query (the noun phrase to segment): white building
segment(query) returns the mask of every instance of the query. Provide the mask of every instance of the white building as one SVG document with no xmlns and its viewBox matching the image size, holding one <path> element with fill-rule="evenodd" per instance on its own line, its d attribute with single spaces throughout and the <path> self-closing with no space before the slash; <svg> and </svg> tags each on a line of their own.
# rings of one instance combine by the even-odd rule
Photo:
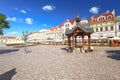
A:
<svg viewBox="0 0 120 80">
<path fill-rule="evenodd" d="M 37 31 L 39 32 L 40 42 L 40 43 L 44 44 L 48 41 L 46 41 L 47 37 L 46 33 L 47 35 L 47 30 L 46 29 L 42 29 L 42 30 Z"/>
<path fill-rule="evenodd" d="M 55 42 L 55 28 L 57 27 L 51 27 L 51 28 L 47 30 L 46 35 L 46 39 L 47 43 L 50 43 Z"/>
<path fill-rule="evenodd" d="M 29 33 L 27 36 L 27 42 L 30 43 L 40 43 L 41 42 L 40 35 L 39 31 L 37 31 L 35 32 Z"/>
<path fill-rule="evenodd" d="M 62 30 L 62 26 L 60 25 L 61 26 L 56 26 L 55 29 L 54 33 L 55 31 L 55 34 L 54 42 L 63 42 L 63 35 Z"/>
</svg>

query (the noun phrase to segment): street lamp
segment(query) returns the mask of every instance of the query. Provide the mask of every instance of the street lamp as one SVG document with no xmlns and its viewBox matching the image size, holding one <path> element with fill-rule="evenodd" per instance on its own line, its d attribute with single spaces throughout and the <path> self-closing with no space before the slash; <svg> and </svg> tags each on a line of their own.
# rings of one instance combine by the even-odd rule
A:
<svg viewBox="0 0 120 80">
<path fill-rule="evenodd" d="M 28 32 L 26 31 L 25 33 L 23 30 L 22 35 L 23 33 L 23 37 L 25 44 L 25 52 L 27 55 L 27 45 L 26 44 Z"/>
</svg>

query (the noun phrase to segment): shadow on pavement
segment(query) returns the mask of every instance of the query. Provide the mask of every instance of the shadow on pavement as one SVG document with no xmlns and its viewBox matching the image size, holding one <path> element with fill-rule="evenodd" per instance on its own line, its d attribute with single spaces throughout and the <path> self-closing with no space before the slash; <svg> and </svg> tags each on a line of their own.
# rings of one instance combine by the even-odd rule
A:
<svg viewBox="0 0 120 80">
<path fill-rule="evenodd" d="M 107 57 L 118 60 L 120 60 L 120 50 L 108 50 L 106 51 L 108 55 Z"/>
<path fill-rule="evenodd" d="M 19 49 L 2 49 L 1 51 L 0 49 L 0 54 L 3 54 L 12 52 L 19 51 Z"/>
<path fill-rule="evenodd" d="M 12 80 L 12 78 L 17 72 L 16 73 L 16 68 L 13 69 L 4 73 L 0 75 L 0 80 Z"/>
<path fill-rule="evenodd" d="M 66 48 L 61 48 L 61 50 L 66 50 Z"/>
</svg>

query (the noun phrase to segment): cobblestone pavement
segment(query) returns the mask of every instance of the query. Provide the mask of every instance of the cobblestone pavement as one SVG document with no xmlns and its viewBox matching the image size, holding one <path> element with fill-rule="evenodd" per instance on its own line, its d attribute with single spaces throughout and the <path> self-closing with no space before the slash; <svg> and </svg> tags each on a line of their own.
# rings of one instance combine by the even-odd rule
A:
<svg viewBox="0 0 120 80">
<path fill-rule="evenodd" d="M 29 53 L 27 54 L 24 53 L 24 48 L 1 48 L 0 51 L 0 80 L 120 80 L 120 47 L 94 47 L 94 51 L 93 52 L 83 53 L 69 53 L 64 50 L 65 46 L 59 45 L 41 45 L 37 46 L 32 46 L 27 48 Z"/>
</svg>

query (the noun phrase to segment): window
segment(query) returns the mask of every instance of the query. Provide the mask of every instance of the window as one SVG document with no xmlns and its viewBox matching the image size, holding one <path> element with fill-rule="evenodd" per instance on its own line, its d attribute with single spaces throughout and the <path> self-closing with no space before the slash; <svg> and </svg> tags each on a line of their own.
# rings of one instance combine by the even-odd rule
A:
<svg viewBox="0 0 120 80">
<path fill-rule="evenodd" d="M 112 32 L 114 30 L 113 26 L 111 26 L 110 29 Z"/>
<path fill-rule="evenodd" d="M 120 29 L 120 24 L 119 26 L 119 31 Z"/>
<path fill-rule="evenodd" d="M 96 32 L 98 32 L 98 28 L 96 28 Z"/>
<path fill-rule="evenodd" d="M 103 31 L 103 28 L 100 28 L 100 31 Z"/>
<path fill-rule="evenodd" d="M 99 18 L 99 21 L 101 21 L 101 18 Z"/>
<path fill-rule="evenodd" d="M 105 20 L 105 17 L 99 17 L 98 20 L 101 21 Z"/>
<path fill-rule="evenodd" d="M 65 27 L 69 27 L 70 25 L 69 24 L 65 24 Z"/>
<path fill-rule="evenodd" d="M 69 28 L 69 23 L 68 26 Z"/>
<path fill-rule="evenodd" d="M 96 22 L 96 20 L 93 20 L 93 22 Z"/>
<path fill-rule="evenodd" d="M 67 27 L 67 24 L 64 26 Z"/>
<path fill-rule="evenodd" d="M 112 15 L 109 15 L 107 16 L 109 20 L 110 19 L 112 18 Z"/>
<path fill-rule="evenodd" d="M 104 17 L 101 19 L 104 20 Z"/>
<path fill-rule="evenodd" d="M 108 27 L 105 27 L 105 31 L 108 31 Z"/>
</svg>

